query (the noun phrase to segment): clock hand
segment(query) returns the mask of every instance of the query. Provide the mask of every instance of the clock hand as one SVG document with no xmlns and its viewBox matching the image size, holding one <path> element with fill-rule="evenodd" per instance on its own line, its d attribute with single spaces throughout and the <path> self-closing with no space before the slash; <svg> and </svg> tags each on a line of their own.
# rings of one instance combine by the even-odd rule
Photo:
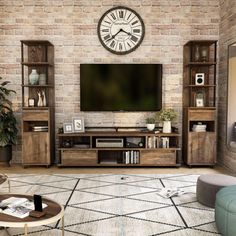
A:
<svg viewBox="0 0 236 236">
<path fill-rule="evenodd" d="M 122 29 L 120 29 L 116 34 L 112 35 L 113 36 L 105 41 L 109 41 L 115 38 L 115 36 L 119 34 L 121 31 L 122 33 Z"/>
<path fill-rule="evenodd" d="M 127 34 L 128 35 L 132 35 L 132 34 L 122 29 L 119 31 L 121 31 Z"/>
</svg>

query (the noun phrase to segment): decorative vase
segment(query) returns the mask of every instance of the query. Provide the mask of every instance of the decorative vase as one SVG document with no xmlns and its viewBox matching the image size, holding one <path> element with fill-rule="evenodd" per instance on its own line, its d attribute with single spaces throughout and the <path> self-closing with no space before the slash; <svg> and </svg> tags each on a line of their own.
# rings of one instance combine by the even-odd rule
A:
<svg viewBox="0 0 236 236">
<path fill-rule="evenodd" d="M 39 85 L 45 85 L 46 83 L 46 74 L 40 74 L 39 77 Z"/>
<path fill-rule="evenodd" d="M 201 61 L 205 62 L 208 61 L 208 48 L 206 47 L 202 47 L 201 50 Z"/>
<path fill-rule="evenodd" d="M 39 81 L 39 75 L 36 70 L 37 69 L 32 69 L 32 71 L 30 75 L 29 76 L 29 83 L 32 85 L 37 85 Z"/>
<path fill-rule="evenodd" d="M 147 124 L 147 128 L 149 131 L 153 131 L 155 127 L 155 124 Z"/>
<path fill-rule="evenodd" d="M 163 121 L 163 133 L 171 133 L 171 121 Z"/>
<path fill-rule="evenodd" d="M 198 62 L 200 59 L 200 50 L 199 45 L 196 45 L 195 47 L 194 60 L 194 61 Z"/>
</svg>

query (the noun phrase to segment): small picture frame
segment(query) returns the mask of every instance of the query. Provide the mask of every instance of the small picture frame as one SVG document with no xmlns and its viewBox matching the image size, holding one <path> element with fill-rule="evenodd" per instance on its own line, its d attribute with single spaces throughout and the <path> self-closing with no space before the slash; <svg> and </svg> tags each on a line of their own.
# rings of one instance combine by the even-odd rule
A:
<svg viewBox="0 0 236 236">
<path fill-rule="evenodd" d="M 84 118 L 82 117 L 78 117 L 76 118 L 72 118 L 73 128 L 74 132 L 84 132 L 85 128 L 84 127 Z"/>
<path fill-rule="evenodd" d="M 64 123 L 63 126 L 63 132 L 66 133 L 73 133 L 74 129 L 73 131 L 73 124 L 71 123 Z"/>
<path fill-rule="evenodd" d="M 202 92 L 197 92 L 195 96 L 195 106 L 198 107 L 204 107 L 204 93 Z"/>
<path fill-rule="evenodd" d="M 30 107 L 34 107 L 35 105 L 35 99 L 33 98 L 29 98 L 28 101 L 28 106 Z"/>
</svg>

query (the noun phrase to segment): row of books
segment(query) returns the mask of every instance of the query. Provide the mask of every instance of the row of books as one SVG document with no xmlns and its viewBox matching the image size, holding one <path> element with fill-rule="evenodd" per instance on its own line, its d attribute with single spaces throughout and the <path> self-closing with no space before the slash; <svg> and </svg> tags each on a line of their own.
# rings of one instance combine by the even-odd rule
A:
<svg viewBox="0 0 236 236">
<path fill-rule="evenodd" d="M 140 152 L 138 151 L 124 151 L 123 154 L 123 164 L 139 164 L 140 162 Z"/>
<path fill-rule="evenodd" d="M 170 146 L 169 141 L 169 137 L 164 137 L 158 138 L 154 136 L 155 137 L 148 137 L 148 142 L 147 147 L 150 148 L 169 148 Z"/>
</svg>

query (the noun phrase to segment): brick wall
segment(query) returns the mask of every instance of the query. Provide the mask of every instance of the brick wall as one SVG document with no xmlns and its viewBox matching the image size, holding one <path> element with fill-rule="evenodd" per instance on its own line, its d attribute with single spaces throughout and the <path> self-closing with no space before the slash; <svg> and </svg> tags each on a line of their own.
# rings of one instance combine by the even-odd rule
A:
<svg viewBox="0 0 236 236">
<path fill-rule="evenodd" d="M 232 43 L 236 42 L 236 2 L 231 0 L 220 0 L 220 34 L 219 42 L 220 46 L 219 55 L 219 73 L 218 86 L 219 90 L 218 109 L 218 130 L 219 134 L 218 141 L 218 162 L 235 172 L 236 168 L 236 153 L 231 152 L 226 145 L 226 125 L 227 103 L 227 59 L 227 55 L 228 45 Z"/>
<path fill-rule="evenodd" d="M 12 88 L 17 89 L 17 96 L 12 98 L 19 122 L 21 117 L 21 94 L 20 39 L 43 39 L 51 41 L 55 47 L 56 128 L 61 126 L 63 122 L 71 121 L 71 117 L 83 115 L 87 126 L 96 126 L 100 125 L 109 126 L 144 126 L 144 119 L 147 113 L 80 113 L 79 76 L 79 63 L 162 63 L 164 67 L 163 76 L 163 105 L 177 109 L 179 113 L 179 119 L 176 124 L 181 130 L 182 108 L 182 64 L 183 46 L 188 40 L 205 39 L 218 40 L 219 30 L 219 0 L 99 0 L 36 0 L 0 0 L 0 75 L 12 81 Z M 102 14 L 110 8 L 119 5 L 127 6 L 137 11 L 143 19 L 146 27 L 146 34 L 142 45 L 135 51 L 127 55 L 121 56 L 112 54 L 104 49 L 99 42 L 96 31 L 97 23 Z M 14 161 L 19 162 L 21 158 L 21 141 L 19 136 L 19 143 L 14 152 Z"/>
</svg>

